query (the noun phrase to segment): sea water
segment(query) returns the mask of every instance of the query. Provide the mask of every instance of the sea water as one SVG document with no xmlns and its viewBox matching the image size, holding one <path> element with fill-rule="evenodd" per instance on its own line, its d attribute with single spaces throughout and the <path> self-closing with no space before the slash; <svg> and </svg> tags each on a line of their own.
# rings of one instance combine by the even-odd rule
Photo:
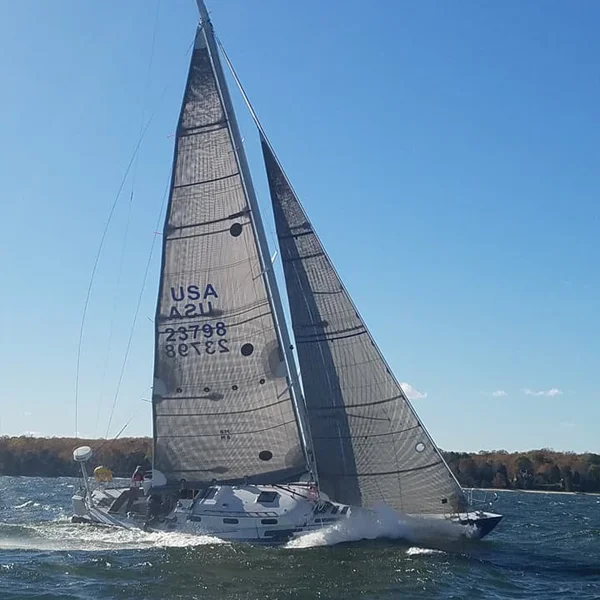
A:
<svg viewBox="0 0 600 600">
<path fill-rule="evenodd" d="M 211 536 L 119 530 L 70 523 L 70 499 L 78 480 L 63 478 L 56 479 L 0 477 L 0 600 L 33 598 L 114 599 L 248 599 L 267 600 L 295 598 L 444 599 L 600 599 L 600 496 L 502 492 L 492 509 L 505 515 L 505 519 L 488 538 L 477 542 L 447 523 L 429 525 L 382 508 L 372 517 L 356 519 L 302 536 L 284 547 L 264 548 L 228 543 Z"/>
</svg>

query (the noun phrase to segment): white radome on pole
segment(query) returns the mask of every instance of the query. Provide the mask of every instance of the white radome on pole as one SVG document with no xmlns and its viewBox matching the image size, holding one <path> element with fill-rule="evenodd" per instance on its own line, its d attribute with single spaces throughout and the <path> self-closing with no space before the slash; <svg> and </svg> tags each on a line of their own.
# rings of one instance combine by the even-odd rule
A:
<svg viewBox="0 0 600 600">
<path fill-rule="evenodd" d="M 88 446 L 83 446 L 76 448 L 73 452 L 73 458 L 75 462 L 82 463 L 86 462 L 92 457 L 93 453 L 92 449 Z"/>
</svg>

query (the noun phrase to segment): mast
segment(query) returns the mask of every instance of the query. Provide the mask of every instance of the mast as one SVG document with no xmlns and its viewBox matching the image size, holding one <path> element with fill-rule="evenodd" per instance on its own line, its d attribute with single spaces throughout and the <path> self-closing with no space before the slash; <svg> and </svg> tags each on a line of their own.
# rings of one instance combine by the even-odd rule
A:
<svg viewBox="0 0 600 600">
<path fill-rule="evenodd" d="M 228 125 L 232 138 L 237 160 L 242 174 L 242 181 L 250 207 L 250 216 L 256 232 L 261 270 L 265 281 L 270 304 L 275 314 L 276 328 L 284 354 L 293 405 L 298 419 L 307 465 L 314 480 L 318 483 L 318 476 L 308 426 L 308 422 L 292 345 L 285 319 L 282 302 L 269 255 L 268 244 L 260 211 L 241 137 L 221 62 L 211 20 L 203 0 L 196 0 L 205 37 L 217 79 L 217 84 L 228 118 Z"/>
</svg>

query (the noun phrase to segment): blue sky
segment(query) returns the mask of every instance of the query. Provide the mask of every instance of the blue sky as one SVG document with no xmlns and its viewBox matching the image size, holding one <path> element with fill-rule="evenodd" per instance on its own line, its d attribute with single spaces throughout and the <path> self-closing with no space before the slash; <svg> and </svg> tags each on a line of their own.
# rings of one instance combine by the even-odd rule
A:
<svg viewBox="0 0 600 600">
<path fill-rule="evenodd" d="M 599 315 L 600 151 L 599 6 L 596 2 L 461 3 L 345 0 L 289 2 L 278 0 L 208 0 L 216 28 L 295 187 L 348 288 L 399 379 L 410 384 L 415 406 L 439 446 L 455 450 L 553 448 L 600 452 Z M 79 425 L 81 435 L 105 435 L 129 333 L 169 175 L 174 131 L 195 28 L 196 10 L 193 0 L 0 2 L 0 140 L 2 305 L 0 434 L 73 435 L 75 371 L 80 320 L 90 274 L 104 225 L 145 121 L 152 119 L 118 202 L 95 279 L 84 334 L 81 359 Z M 160 255 L 155 251 L 110 431 L 113 436 L 133 416 L 127 434 L 150 434 L 150 395 L 154 308 Z M 236 97 L 247 149 L 271 240 L 273 228 L 259 148 L 250 120 Z"/>
</svg>

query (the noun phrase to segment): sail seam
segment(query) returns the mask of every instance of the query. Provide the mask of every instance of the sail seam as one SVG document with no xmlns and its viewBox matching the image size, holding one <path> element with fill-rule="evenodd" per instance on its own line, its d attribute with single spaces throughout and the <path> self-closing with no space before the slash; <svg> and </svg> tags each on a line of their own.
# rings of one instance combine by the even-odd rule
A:
<svg viewBox="0 0 600 600">
<path fill-rule="evenodd" d="M 249 214 L 249 209 L 248 209 L 232 214 L 228 216 L 217 219 L 195 223 L 175 226 L 176 225 L 171 225 L 170 228 L 172 230 L 185 229 L 203 226 L 206 225 L 215 224 L 226 221 L 241 217 Z"/>
<path fill-rule="evenodd" d="M 225 228 L 214 231 L 205 232 L 186 235 L 182 235 L 174 237 L 175 236 L 169 236 L 167 239 L 168 242 L 188 239 L 192 239 L 197 238 L 210 236 L 224 233 L 229 231 L 229 228 Z"/>
<path fill-rule="evenodd" d="M 393 435 L 397 435 L 418 428 L 418 425 L 413 427 L 406 429 L 401 430 L 375 434 L 370 434 L 363 436 L 368 439 L 379 437 L 383 437 Z M 354 439 L 358 436 L 354 435 L 350 435 L 346 436 L 342 435 L 336 436 L 312 436 L 316 439 L 322 440 L 337 439 Z M 353 416 L 352 414 L 347 416 Z"/>
<path fill-rule="evenodd" d="M 310 254 L 302 256 L 299 256 L 291 258 L 283 258 L 281 262 L 288 263 L 300 261 L 316 258 L 324 256 L 324 252 L 318 252 L 316 253 Z"/>
<path fill-rule="evenodd" d="M 321 321 L 319 322 L 311 323 L 303 325 L 299 325 L 297 329 L 320 328 L 324 329 L 329 326 L 328 321 Z M 360 329 L 364 329 L 363 325 L 356 326 L 329 332 L 329 335 L 336 335 L 346 333 L 355 332 Z M 299 334 L 296 338 L 307 338 L 314 337 L 322 335 L 321 333 L 313 334 L 315 333 L 306 333 L 304 334 Z"/>
<path fill-rule="evenodd" d="M 312 339 L 299 339 L 300 337 L 299 335 L 296 341 L 299 344 L 318 343 L 334 341 L 350 338 L 362 335 L 368 332 L 366 330 L 364 331 L 358 332 L 341 336 L 331 336 Z M 307 335 L 302 337 L 308 337 Z"/>
<path fill-rule="evenodd" d="M 187 317 L 183 316 L 179 317 L 171 317 L 165 316 L 163 322 L 167 324 L 180 323 L 184 323 L 191 326 L 191 322 L 185 319 L 193 319 L 197 317 Z M 268 315 L 270 313 L 261 313 L 253 317 L 241 321 L 231 322 L 230 327 L 242 325 L 253 321 L 261 319 Z M 262 303 L 251 307 L 239 313 L 230 313 L 231 318 L 243 315 L 242 314 L 254 311 L 265 305 Z M 211 319 L 219 315 L 214 309 L 212 312 L 207 312 L 205 316 L 209 319 Z M 200 325 L 206 323 L 206 320 L 196 322 Z M 159 333 L 163 334 L 171 333 L 165 330 Z"/>
<path fill-rule="evenodd" d="M 229 435 L 232 437 L 250 435 L 267 431 L 276 429 L 290 425 L 295 423 L 295 419 L 293 420 L 284 422 L 280 424 L 273 426 L 261 429 L 249 431 L 239 432 L 230 431 Z M 165 435 L 159 436 L 165 439 L 194 438 L 199 437 L 195 433 L 191 435 Z M 210 434 L 204 433 L 201 438 L 206 438 L 213 437 L 220 438 L 224 434 L 218 433 L 214 434 Z M 158 415 L 159 417 L 162 415 Z"/>
<path fill-rule="evenodd" d="M 310 231 L 306 231 L 297 233 L 291 233 L 286 235 L 282 235 L 278 237 L 281 239 L 292 239 L 308 235 L 314 234 L 314 233 L 311 229 Z"/>
<path fill-rule="evenodd" d="M 245 414 L 268 409 L 272 407 L 289 401 L 289 398 L 285 398 L 277 402 L 258 408 L 254 408 L 237 411 L 233 411 L 213 413 L 159 413 L 158 416 L 163 417 L 179 417 L 202 416 L 223 416 L 239 414 Z M 200 397 L 190 397 L 189 399 L 205 399 Z M 175 400 L 175 398 L 167 398 L 170 400 Z"/>
<path fill-rule="evenodd" d="M 175 190 L 212 183 L 229 179 L 233 178 L 240 175 L 239 171 L 232 174 L 222 176 L 216 178 L 189 183 L 184 184 L 174 185 L 173 188 Z"/>
<path fill-rule="evenodd" d="M 365 407 L 387 403 L 401 398 L 403 397 L 399 395 L 390 398 L 373 402 L 369 402 L 353 404 L 349 405 L 328 407 L 328 406 L 319 407 L 315 407 L 315 410 L 343 410 L 356 408 L 361 407 Z"/>
<path fill-rule="evenodd" d="M 369 477 L 384 476 L 407 473 L 412 472 L 424 470 L 438 465 L 444 461 L 438 460 L 438 461 L 422 466 L 399 470 L 381 472 L 363 473 L 351 473 L 347 474 L 335 473 L 324 473 L 324 475 L 331 477 Z"/>
<path fill-rule="evenodd" d="M 209 131 L 217 131 L 221 129 L 225 129 L 227 126 L 227 121 L 228 120 L 224 119 L 216 122 L 194 127 L 190 127 L 188 128 L 182 127 L 178 135 L 180 137 L 188 137 L 196 135 L 200 135 Z"/>
</svg>

